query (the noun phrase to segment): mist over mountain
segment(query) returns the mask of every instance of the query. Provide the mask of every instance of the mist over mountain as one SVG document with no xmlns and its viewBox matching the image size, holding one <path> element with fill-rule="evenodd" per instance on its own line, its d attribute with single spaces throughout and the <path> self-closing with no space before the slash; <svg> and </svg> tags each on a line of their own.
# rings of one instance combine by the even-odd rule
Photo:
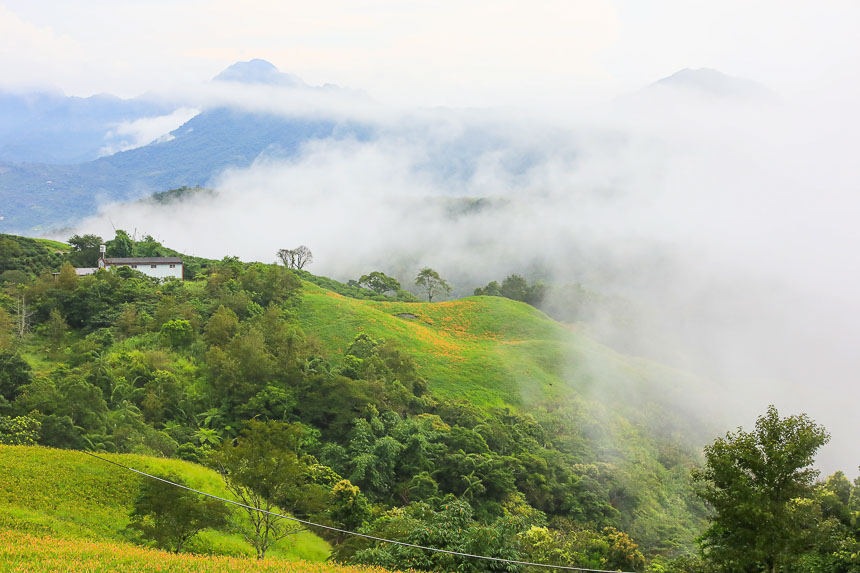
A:
<svg viewBox="0 0 860 573">
<path fill-rule="evenodd" d="M 261 59 L 253 59 L 246 62 L 238 62 L 230 66 L 213 78 L 213 81 L 234 82 L 245 84 L 263 84 L 288 87 L 307 87 L 305 83 L 299 78 L 293 75 L 281 72 L 273 64 Z"/>
<path fill-rule="evenodd" d="M 659 80 L 644 89 L 653 90 L 659 88 L 670 88 L 684 90 L 712 97 L 723 97 L 740 99 L 775 100 L 776 96 L 775 92 L 758 82 L 725 74 L 717 70 L 706 68 L 693 69 L 687 68 Z"/>
<path fill-rule="evenodd" d="M 95 159 L 122 149 L 149 143 L 162 133 L 147 134 L 141 120 L 156 121 L 175 112 L 178 106 L 153 98 L 122 99 L 105 93 L 85 98 L 69 97 L 57 92 L 15 93 L 0 93 L 0 157 L 3 161 L 57 164 L 73 164 Z M 141 142 L 138 138 L 147 136 L 151 137 Z"/>
<path fill-rule="evenodd" d="M 134 199 L 181 185 L 206 185 L 226 169 L 249 167 L 256 159 L 294 156 L 305 143 L 324 138 L 366 140 L 384 132 L 408 140 L 425 140 L 429 144 L 423 164 L 427 173 L 446 181 L 447 195 L 458 195 L 462 180 L 480 169 L 480 161 L 494 152 L 507 171 L 525 173 L 547 150 L 516 131 L 504 114 L 439 109 L 400 113 L 385 110 L 357 92 L 330 85 L 314 87 L 260 59 L 235 63 L 216 76 L 203 91 L 160 98 L 124 100 L 104 95 L 85 99 L 38 95 L 9 97 L 0 114 L 21 116 L 16 125 L 13 121 L 0 136 L 0 188 L 0 231 L 41 231 L 66 226 L 94 213 L 100 204 Z M 678 83 L 711 92 L 740 94 L 738 86 L 752 84 L 711 70 L 685 70 L 654 85 Z M 554 128 L 544 119 L 521 120 L 533 134 L 550 133 L 561 149 L 572 149 L 576 131 Z M 653 117 L 659 117 L 667 99 L 659 95 L 644 105 Z M 169 126 L 171 121 L 188 120 L 164 133 L 153 132 L 152 127 Z M 599 127 L 610 138 L 624 132 L 606 125 Z M 452 137 L 435 137 L 433 133 L 450 126 Z M 150 134 L 136 143 L 127 142 L 142 137 L 138 132 L 148 126 Z M 624 108 L 609 109 L 609 114 L 621 117 Z M 74 162 L 74 157 L 91 161 Z M 22 107 L 32 111 L 21 115 Z"/>
<path fill-rule="evenodd" d="M 130 125 L 151 113 L 168 111 L 172 108 L 163 102 L 160 109 L 150 106 L 143 100 L 126 100 L 105 96 L 84 99 L 38 96 L 8 97 L 3 113 L 13 117 L 23 107 L 33 111 L 22 120 L 18 129 L 7 129 L 6 144 L 0 157 L 0 230 L 42 230 L 69 225 L 96 212 L 100 204 L 135 199 L 160 191 L 185 185 L 202 185 L 225 169 L 246 167 L 261 156 L 287 157 L 294 154 L 304 142 L 318 138 L 367 137 L 368 129 L 355 122 L 315 115 L 266 113 L 217 100 L 199 114 L 191 108 L 180 108 L 167 118 L 194 115 L 177 128 L 161 134 L 150 143 L 114 153 L 105 153 L 117 132 L 116 125 L 121 119 Z M 217 76 L 214 83 L 237 86 L 265 84 L 279 91 L 306 87 L 304 83 L 260 59 L 236 64 Z M 50 160 L 55 149 L 64 157 L 106 155 L 81 164 Z M 332 88 L 315 88 L 331 93 Z"/>
</svg>

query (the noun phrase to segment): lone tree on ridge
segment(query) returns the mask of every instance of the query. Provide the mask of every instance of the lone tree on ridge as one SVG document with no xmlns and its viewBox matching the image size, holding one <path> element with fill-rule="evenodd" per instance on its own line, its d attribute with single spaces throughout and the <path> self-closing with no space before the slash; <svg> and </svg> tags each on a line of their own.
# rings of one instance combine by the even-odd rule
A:
<svg viewBox="0 0 860 573">
<path fill-rule="evenodd" d="M 448 294 L 451 290 L 450 285 L 434 270 L 428 267 L 420 270 L 415 280 L 415 284 L 423 289 L 427 294 L 428 298 L 428 302 L 432 302 L 434 296 L 443 292 Z"/>
<path fill-rule="evenodd" d="M 306 245 L 301 245 L 293 249 L 281 249 L 277 251 L 277 256 L 287 268 L 296 269 L 302 269 L 308 264 L 313 263 L 313 255 L 310 249 Z"/>
</svg>

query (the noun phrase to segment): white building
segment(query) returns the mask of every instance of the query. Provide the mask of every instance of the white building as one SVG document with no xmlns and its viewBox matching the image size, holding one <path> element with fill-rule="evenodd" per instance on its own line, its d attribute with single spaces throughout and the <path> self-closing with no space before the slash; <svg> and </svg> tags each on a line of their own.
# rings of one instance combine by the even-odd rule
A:
<svg viewBox="0 0 860 573">
<path fill-rule="evenodd" d="M 118 267 L 129 267 L 149 276 L 161 279 L 173 278 L 183 280 L 183 273 L 184 269 L 182 260 L 178 257 L 145 257 L 123 258 L 107 258 L 103 257 L 99 259 L 99 268 L 108 269 Z"/>
</svg>

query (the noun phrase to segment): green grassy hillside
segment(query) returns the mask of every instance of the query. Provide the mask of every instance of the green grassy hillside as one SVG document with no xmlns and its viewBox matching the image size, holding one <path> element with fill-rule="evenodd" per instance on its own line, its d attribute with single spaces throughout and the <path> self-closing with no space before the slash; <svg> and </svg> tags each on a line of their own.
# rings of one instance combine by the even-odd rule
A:
<svg viewBox="0 0 860 573">
<path fill-rule="evenodd" d="M 696 451 L 712 433 L 700 381 L 686 373 L 643 359 L 622 355 L 570 327 L 557 322 L 531 306 L 504 298 L 481 296 L 440 303 L 399 303 L 356 300 L 304 283 L 298 317 L 304 331 L 315 338 L 331 355 L 341 354 L 359 332 L 409 348 L 431 390 L 438 396 L 467 401 L 482 408 L 506 408 L 552 418 L 573 435 L 587 439 L 570 446 L 588 450 L 587 456 L 612 465 L 623 478 L 618 490 L 630 492 L 635 511 L 627 526 L 637 539 L 650 547 L 672 550 L 676 543 L 691 544 L 704 514 L 702 506 L 689 500 L 689 473 Z"/>
<path fill-rule="evenodd" d="M 305 282 L 299 318 L 306 333 L 315 335 L 332 354 L 342 352 L 356 333 L 363 332 L 408 347 L 435 391 L 443 395 L 471 400 L 482 405 L 531 405 L 592 390 L 621 396 L 632 390 L 657 390 L 674 395 L 699 384 L 694 378 L 670 368 L 617 353 L 570 327 L 555 321 L 530 305 L 500 297 L 474 297 L 439 303 L 395 303 L 353 300 Z"/>
<path fill-rule="evenodd" d="M 58 538 L 121 542 L 126 541 L 125 528 L 142 480 L 147 478 L 79 452 L 27 446 L 0 446 L 0 528 Z M 106 458 L 155 475 L 170 473 L 180 475 L 191 487 L 230 499 L 220 477 L 211 470 L 188 462 L 128 454 L 103 454 Z M 286 539 L 274 547 L 273 557 L 284 559 L 324 560 L 330 554 L 327 543 L 309 532 L 302 532 L 290 539 Z M 207 531 L 194 540 L 188 550 L 193 552 L 252 557 L 253 552 L 239 535 Z"/>
<path fill-rule="evenodd" d="M 704 524 L 705 509 L 690 487 L 690 470 L 710 434 L 699 381 L 683 372 L 617 352 L 522 302 L 481 295 L 437 304 L 382 299 L 365 289 L 278 267 L 226 258 L 201 267 L 191 280 L 160 283 L 128 268 L 78 278 L 67 269 L 56 278 L 42 271 L 69 255 L 53 252 L 57 260 L 41 260 L 54 246 L 4 235 L 4 245 L 15 245 L 14 256 L 1 257 L 0 299 L 0 441 L 151 456 L 134 459 L 145 465 L 175 464 L 157 457 L 198 461 L 231 444 L 252 421 L 300 426 L 304 437 L 294 453 L 330 475 L 349 480 L 365 496 L 354 515 L 342 512 L 331 489 L 310 512 L 371 533 L 384 531 L 389 511 L 417 511 L 427 520 L 452 502 L 468 504 L 476 527 L 501 527 L 512 512 L 525 517 L 505 535 L 523 558 L 533 550 L 516 537 L 529 526 L 547 526 L 564 538 L 583 528 L 599 539 L 607 526 L 629 533 L 648 558 L 688 552 Z M 0 467 L 11 467 L 3 483 L 17 483 L 43 467 L 44 490 L 1 490 L 5 526 L 41 535 L 76 536 L 122 542 L 137 476 L 118 477 L 127 489 L 96 502 L 87 491 L 108 492 L 116 468 L 93 468 L 93 460 L 57 450 L 39 450 L 42 460 L 23 450 L 3 450 Z M 210 533 L 197 540 L 194 550 L 225 554 L 248 554 L 239 537 Z M 287 557 L 321 558 L 327 548 L 311 536 L 280 552 Z M 375 563 L 361 545 L 331 540 L 340 559 L 353 563 Z M 217 479 L 198 466 L 183 466 L 191 482 L 221 488 Z M 29 326 L 23 336 L 13 329 L 21 296 L 28 302 Z M 29 424 L 33 429 L 26 442 L 6 430 L 14 424 Z M 91 481 L 69 490 L 67 471 Z M 607 564 L 609 552 L 593 558 L 583 556 L 577 563 Z M 155 247 L 144 240 L 133 248 Z"/>
</svg>

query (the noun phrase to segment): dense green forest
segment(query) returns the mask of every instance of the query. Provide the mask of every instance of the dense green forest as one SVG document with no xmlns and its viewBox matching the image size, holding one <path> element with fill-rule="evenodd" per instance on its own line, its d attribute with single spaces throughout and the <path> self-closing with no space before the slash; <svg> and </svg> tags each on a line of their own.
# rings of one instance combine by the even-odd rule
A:
<svg viewBox="0 0 860 573">
<path fill-rule="evenodd" d="M 89 235 L 71 237 L 69 245 L 0 234 L 0 443 L 167 457 L 206 465 L 218 471 L 234 496 L 328 525 L 421 545 L 509 559 L 625 571 L 709 571 L 721 562 L 702 560 L 695 539 L 707 531 L 705 548 L 718 555 L 720 473 L 707 473 L 714 449 L 701 456 L 699 448 L 717 433 L 693 412 L 685 392 L 699 384 L 693 377 L 649 361 L 622 356 L 516 299 L 534 303 L 542 288 L 518 278 L 479 289 L 476 297 L 441 303 L 421 303 L 378 271 L 346 284 L 280 265 L 186 257 L 186 281 L 159 282 L 127 267 L 78 277 L 72 266 L 94 266 L 101 238 Z M 829 531 L 829 537 L 796 541 L 792 563 L 780 563 L 778 571 L 849 571 L 857 565 L 860 486 L 839 474 L 794 494 L 807 505 L 801 526 Z M 521 566 L 434 554 L 318 530 L 339 562 L 430 570 L 520 570 Z M 178 550 L 174 540 L 154 537 L 152 507 L 183 507 L 173 493 L 142 489 L 131 520 L 135 540 Z M 138 240 L 121 231 L 106 245 L 114 256 L 177 255 L 150 237 Z M 255 524 L 256 534 L 247 535 L 259 558 L 267 554 L 260 528 L 273 538 L 294 533 L 284 522 Z M 729 554 L 729 570 L 757 571 L 764 558 L 745 565 Z"/>
</svg>

